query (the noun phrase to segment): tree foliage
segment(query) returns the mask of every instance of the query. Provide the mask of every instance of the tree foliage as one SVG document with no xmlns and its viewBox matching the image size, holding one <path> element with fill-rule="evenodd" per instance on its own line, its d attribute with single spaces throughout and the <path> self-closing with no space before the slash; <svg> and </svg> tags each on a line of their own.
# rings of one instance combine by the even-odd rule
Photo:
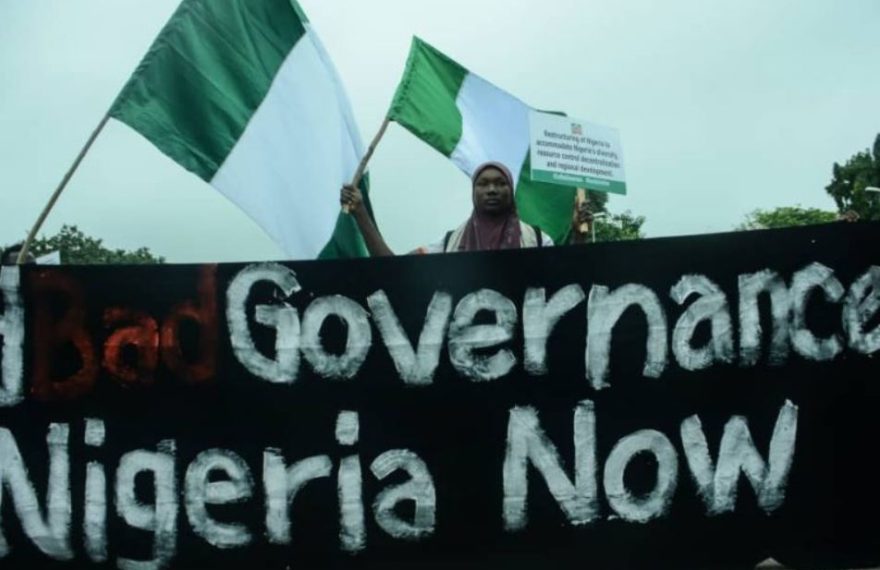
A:
<svg viewBox="0 0 880 570">
<path fill-rule="evenodd" d="M 645 216 L 635 216 L 629 211 L 616 214 L 610 214 L 606 217 L 598 218 L 594 221 L 596 242 L 622 241 L 627 240 L 640 239 L 644 238 L 641 228 L 645 222 Z"/>
<path fill-rule="evenodd" d="M 75 226 L 64 225 L 58 233 L 52 236 L 36 238 L 30 249 L 36 257 L 56 251 L 60 251 L 62 263 L 67 264 L 151 264 L 164 263 L 165 258 L 155 255 L 145 246 L 132 251 L 128 251 L 121 249 L 111 249 L 104 247 L 103 240 L 87 236 Z"/>
<path fill-rule="evenodd" d="M 600 212 L 607 212 L 607 205 L 609 197 L 608 193 L 589 190 L 587 192 L 587 199 L 592 211 L 595 213 Z"/>
<path fill-rule="evenodd" d="M 873 149 L 859 152 L 853 156 L 844 164 L 834 163 L 832 171 L 833 178 L 830 184 L 826 187 L 826 191 L 831 195 L 841 212 L 852 211 L 856 212 L 861 220 L 880 220 L 880 193 L 866 192 L 867 187 L 880 187 L 880 133 L 874 140 Z"/>
<path fill-rule="evenodd" d="M 804 208 L 796 205 L 795 207 L 781 207 L 769 210 L 755 210 L 747 216 L 743 224 L 736 228 L 740 230 L 748 230 L 789 227 L 834 222 L 837 218 L 837 213 L 815 208 Z"/>
</svg>

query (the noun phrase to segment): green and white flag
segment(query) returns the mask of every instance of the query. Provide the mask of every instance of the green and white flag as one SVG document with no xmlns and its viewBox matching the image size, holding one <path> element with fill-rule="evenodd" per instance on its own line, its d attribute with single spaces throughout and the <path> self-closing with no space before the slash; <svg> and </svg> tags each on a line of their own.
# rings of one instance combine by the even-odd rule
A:
<svg viewBox="0 0 880 570">
<path fill-rule="evenodd" d="M 520 217 L 528 223 L 537 225 L 557 243 L 563 243 L 570 229 L 575 190 L 551 184 L 533 182 L 530 178 L 529 150 L 530 142 L 529 115 L 531 108 L 522 101 L 468 70 L 419 38 L 414 38 L 405 71 L 392 103 L 388 116 L 449 158 L 470 177 L 476 167 L 489 160 L 501 162 L 507 166 L 517 181 L 516 200 Z"/>
<path fill-rule="evenodd" d="M 364 150 L 345 90 L 331 61 L 296 0 L 183 0 L 111 107 L 110 115 L 135 129 L 168 156 L 209 183 L 244 210 L 291 258 L 336 257 L 366 255 L 366 248 L 351 216 L 340 216 L 339 188 L 351 180 Z"/>
</svg>

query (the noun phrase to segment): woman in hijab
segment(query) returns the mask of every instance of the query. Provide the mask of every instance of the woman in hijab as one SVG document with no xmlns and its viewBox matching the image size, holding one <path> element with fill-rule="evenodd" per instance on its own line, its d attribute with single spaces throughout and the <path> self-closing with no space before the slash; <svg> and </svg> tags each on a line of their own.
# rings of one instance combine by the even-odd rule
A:
<svg viewBox="0 0 880 570">
<path fill-rule="evenodd" d="M 442 240 L 423 248 L 419 248 L 415 253 L 431 253 L 509 249 L 532 247 L 553 246 L 552 239 L 537 228 L 519 220 L 514 199 L 514 184 L 512 176 L 507 167 L 497 162 L 486 162 L 475 170 L 472 179 L 473 210 L 471 216 L 456 229 L 447 233 Z M 341 203 L 350 207 L 372 256 L 387 256 L 394 255 L 377 230 L 363 204 L 361 193 L 357 188 L 346 186 L 341 191 Z M 593 219 L 587 207 L 576 209 L 572 224 L 577 228 L 584 222 L 590 223 Z M 572 234 L 575 242 L 583 242 L 585 236 L 575 230 Z"/>
</svg>

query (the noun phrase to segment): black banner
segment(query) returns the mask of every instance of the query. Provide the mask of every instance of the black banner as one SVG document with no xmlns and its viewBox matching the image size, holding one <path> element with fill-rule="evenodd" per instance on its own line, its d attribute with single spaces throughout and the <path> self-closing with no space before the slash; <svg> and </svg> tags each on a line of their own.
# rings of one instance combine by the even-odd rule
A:
<svg viewBox="0 0 880 570">
<path fill-rule="evenodd" d="M 880 501 L 874 469 L 880 340 L 880 225 L 838 224 L 806 228 L 517 251 L 329 262 L 206 266 L 2 268 L 0 424 L 0 560 L 3 567 L 253 568 L 527 568 L 539 563 L 555 568 L 748 568 L 770 556 L 796 568 L 851 568 L 880 564 Z"/>
</svg>

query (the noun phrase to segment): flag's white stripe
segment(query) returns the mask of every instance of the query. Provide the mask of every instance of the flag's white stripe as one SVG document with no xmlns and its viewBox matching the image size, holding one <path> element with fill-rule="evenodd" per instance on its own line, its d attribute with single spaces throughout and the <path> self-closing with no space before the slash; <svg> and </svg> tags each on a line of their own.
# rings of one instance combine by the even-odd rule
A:
<svg viewBox="0 0 880 570">
<path fill-rule="evenodd" d="M 336 89 L 336 102 L 343 120 L 343 143 L 345 147 L 345 152 L 343 156 L 344 168 L 351 170 L 345 182 L 350 182 L 360 161 L 364 154 L 364 149 L 361 136 L 355 120 L 349 98 L 337 70 L 319 37 L 312 29 L 310 23 L 306 22 L 304 26 L 307 33 L 307 38 L 312 42 L 317 54 Z"/>
<path fill-rule="evenodd" d="M 279 69 L 269 91 L 230 154 L 210 183 L 250 215 L 282 248 L 287 256 L 294 259 L 315 257 L 330 239 L 339 213 L 338 189 L 353 176 L 361 153 L 361 144 L 346 97 L 333 67 L 313 32 L 309 28 Z"/>
<path fill-rule="evenodd" d="M 470 175 L 478 165 L 489 160 L 500 162 L 509 168 L 517 182 L 530 145 L 529 120 L 529 107 L 523 102 L 476 75 L 470 73 L 465 79 L 457 97 L 457 106 L 462 116 L 462 136 L 450 158 L 457 166 Z"/>
</svg>

